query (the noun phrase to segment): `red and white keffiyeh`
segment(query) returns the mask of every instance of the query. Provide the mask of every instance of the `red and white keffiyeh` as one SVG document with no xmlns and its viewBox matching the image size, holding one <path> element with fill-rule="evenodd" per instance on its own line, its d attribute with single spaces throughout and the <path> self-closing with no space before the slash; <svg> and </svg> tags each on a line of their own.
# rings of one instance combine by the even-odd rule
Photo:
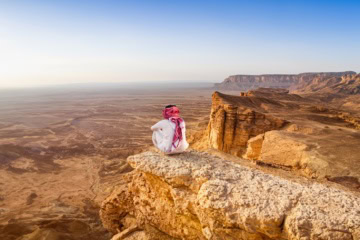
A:
<svg viewBox="0 0 360 240">
<path fill-rule="evenodd" d="M 173 107 L 165 108 L 162 113 L 162 114 L 165 119 L 167 119 L 172 122 L 175 123 L 175 129 L 174 136 L 172 141 L 172 145 L 175 149 L 178 146 L 182 139 L 182 130 L 180 126 L 180 124 L 184 121 L 179 115 L 180 111 L 179 110 L 176 106 L 171 106 Z"/>
</svg>

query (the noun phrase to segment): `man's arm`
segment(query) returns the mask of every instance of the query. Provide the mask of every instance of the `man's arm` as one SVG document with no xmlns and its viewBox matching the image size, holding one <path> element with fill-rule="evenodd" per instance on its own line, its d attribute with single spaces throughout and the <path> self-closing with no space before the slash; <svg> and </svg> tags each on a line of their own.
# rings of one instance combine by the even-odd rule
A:
<svg viewBox="0 0 360 240">
<path fill-rule="evenodd" d="M 152 126 L 151 129 L 152 131 L 156 131 L 156 130 L 164 128 L 163 127 L 163 123 L 164 122 L 160 121 L 159 122 Z"/>
</svg>

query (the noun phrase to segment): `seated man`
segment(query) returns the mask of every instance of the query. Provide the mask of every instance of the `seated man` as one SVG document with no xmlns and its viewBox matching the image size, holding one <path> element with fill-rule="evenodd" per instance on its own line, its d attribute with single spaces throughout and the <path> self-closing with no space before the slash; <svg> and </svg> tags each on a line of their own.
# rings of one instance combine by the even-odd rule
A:
<svg viewBox="0 0 360 240">
<path fill-rule="evenodd" d="M 185 123 L 183 119 L 179 117 L 179 109 L 174 105 L 167 105 L 163 111 L 162 114 L 165 119 L 160 121 L 151 127 L 153 134 L 152 139 L 154 144 L 158 149 L 167 154 L 179 153 L 185 151 L 189 145 L 186 140 L 185 127 Z"/>
</svg>

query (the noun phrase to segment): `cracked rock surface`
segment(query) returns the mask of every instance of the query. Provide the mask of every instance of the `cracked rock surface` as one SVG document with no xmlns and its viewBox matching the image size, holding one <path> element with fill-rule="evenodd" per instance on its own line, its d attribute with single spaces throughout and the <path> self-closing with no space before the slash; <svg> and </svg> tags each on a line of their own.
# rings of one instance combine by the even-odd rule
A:
<svg viewBox="0 0 360 240">
<path fill-rule="evenodd" d="M 204 153 L 190 151 L 182 154 L 169 156 L 152 152 L 147 152 L 129 157 L 127 162 L 136 170 L 130 175 L 128 185 L 119 186 L 103 203 L 100 214 L 105 227 L 114 233 L 126 231 L 130 228 L 138 230 L 124 235 L 123 239 L 134 239 L 134 235 L 143 237 L 135 239 L 336 239 L 360 240 L 360 194 L 331 187 L 311 181 L 306 182 L 290 180 L 231 162 L 221 158 Z"/>
</svg>

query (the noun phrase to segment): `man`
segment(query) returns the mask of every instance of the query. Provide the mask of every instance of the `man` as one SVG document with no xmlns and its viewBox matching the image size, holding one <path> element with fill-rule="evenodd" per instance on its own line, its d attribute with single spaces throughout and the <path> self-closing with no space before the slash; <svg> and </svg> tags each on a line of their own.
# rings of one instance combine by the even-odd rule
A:
<svg viewBox="0 0 360 240">
<path fill-rule="evenodd" d="M 153 134 L 152 139 L 154 144 L 158 149 L 167 154 L 171 154 L 183 152 L 187 149 L 189 145 L 186 140 L 185 127 L 185 123 L 183 119 L 179 115 L 180 112 L 176 105 L 169 105 L 164 108 L 162 114 L 165 119 L 160 121 L 151 127 Z"/>
</svg>

